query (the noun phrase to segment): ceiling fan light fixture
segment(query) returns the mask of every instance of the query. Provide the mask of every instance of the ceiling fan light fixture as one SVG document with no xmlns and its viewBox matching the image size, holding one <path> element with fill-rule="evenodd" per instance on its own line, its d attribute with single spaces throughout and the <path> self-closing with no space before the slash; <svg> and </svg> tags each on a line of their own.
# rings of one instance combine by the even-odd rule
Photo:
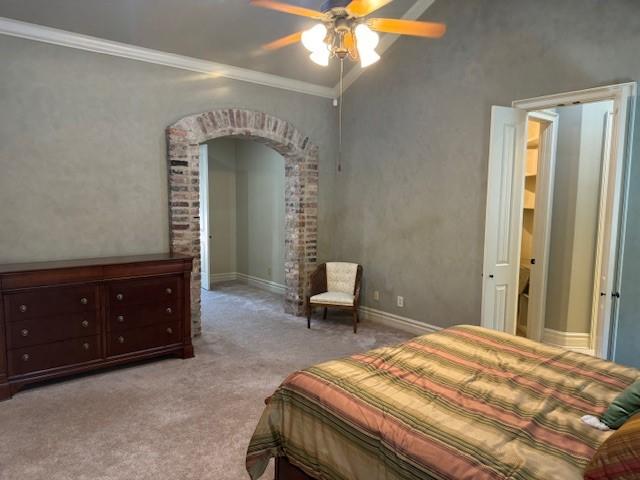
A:
<svg viewBox="0 0 640 480">
<path fill-rule="evenodd" d="M 365 68 L 375 63 L 380 60 L 380 55 L 375 50 L 375 49 L 379 42 L 379 37 L 377 33 L 373 31 L 365 24 L 360 24 L 356 26 L 355 31 L 356 43 L 360 60 L 361 67 Z"/>
<path fill-rule="evenodd" d="M 330 54 L 328 47 L 324 44 L 324 48 L 321 48 L 312 52 L 309 57 L 315 63 L 321 66 L 328 66 L 329 62 Z"/>
<path fill-rule="evenodd" d="M 377 46 L 379 42 L 379 35 L 368 27 L 366 24 L 362 23 L 357 25 L 355 29 L 355 34 L 357 45 L 359 49 L 370 50 L 374 50 Z"/>
<path fill-rule="evenodd" d="M 301 41 L 304 47 L 308 50 L 314 53 L 321 50 L 326 49 L 325 39 L 327 35 L 327 29 L 325 25 L 321 23 L 318 23 L 311 28 L 303 32 L 301 37 Z"/>
<path fill-rule="evenodd" d="M 374 50 L 367 50 L 363 51 L 359 49 L 360 64 L 363 69 L 375 63 L 381 59 L 380 55 Z"/>
</svg>

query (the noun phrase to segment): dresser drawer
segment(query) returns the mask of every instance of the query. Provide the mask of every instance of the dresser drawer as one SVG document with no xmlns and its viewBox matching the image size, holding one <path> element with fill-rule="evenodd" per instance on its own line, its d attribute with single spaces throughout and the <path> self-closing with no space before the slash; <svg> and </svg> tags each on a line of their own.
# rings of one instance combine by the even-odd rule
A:
<svg viewBox="0 0 640 480">
<path fill-rule="evenodd" d="M 100 336 L 91 336 L 47 344 L 11 350 L 8 352 L 9 368 L 9 374 L 13 376 L 58 367 L 77 364 L 99 359 L 102 357 Z"/>
<path fill-rule="evenodd" d="M 174 300 L 178 298 L 179 294 L 178 290 L 180 277 L 174 276 L 168 276 L 166 277 L 147 278 L 113 282 L 109 283 L 109 305 L 113 308 L 120 306 L 142 304 L 152 302 L 160 303 L 164 300 Z"/>
<path fill-rule="evenodd" d="M 154 304 L 122 305 L 115 305 L 111 307 L 107 328 L 110 331 L 122 331 L 146 326 L 156 324 L 165 323 L 177 320 L 181 320 L 182 316 L 176 300 L 170 298 L 165 302 Z"/>
<path fill-rule="evenodd" d="M 113 332 L 109 333 L 108 348 L 108 356 L 115 356 L 138 351 L 169 345 L 178 344 L 182 342 L 182 322 L 178 321 L 153 325 L 120 332 Z"/>
<path fill-rule="evenodd" d="M 7 328 L 8 348 L 13 349 L 76 338 L 96 335 L 100 334 L 100 324 L 98 312 L 81 312 L 48 317 L 38 318 L 8 323 Z"/>
<path fill-rule="evenodd" d="M 93 285 L 82 285 L 84 286 L 39 288 L 20 292 L 6 294 L 5 299 L 7 320 L 11 322 L 46 316 L 49 317 L 56 314 L 80 312 L 89 312 L 97 310 L 97 287 Z"/>
</svg>

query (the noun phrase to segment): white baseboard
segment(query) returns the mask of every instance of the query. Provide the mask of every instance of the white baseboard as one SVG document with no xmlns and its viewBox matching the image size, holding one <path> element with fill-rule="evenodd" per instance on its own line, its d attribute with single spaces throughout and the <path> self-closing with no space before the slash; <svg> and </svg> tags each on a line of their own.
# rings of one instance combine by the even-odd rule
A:
<svg viewBox="0 0 640 480">
<path fill-rule="evenodd" d="M 590 347 L 590 334 L 586 333 L 580 333 L 559 331 L 545 327 L 543 335 L 542 343 L 563 348 L 574 351 L 591 355 L 595 354 Z"/>
<path fill-rule="evenodd" d="M 228 273 L 211 274 L 210 279 L 211 283 L 217 283 L 229 281 L 242 281 L 242 282 L 260 289 L 279 294 L 284 294 L 286 290 L 286 286 L 276 282 L 238 272 L 230 272 Z"/>
<path fill-rule="evenodd" d="M 275 293 L 280 294 L 284 294 L 286 290 L 286 286 L 273 281 L 268 280 L 253 276 L 237 272 L 237 279 L 243 281 L 252 286 Z"/>
<path fill-rule="evenodd" d="M 360 315 L 362 320 L 380 324 L 418 335 L 421 335 L 438 331 L 442 329 L 442 328 L 409 318 L 375 309 L 370 307 L 362 306 L 359 309 Z"/>
<path fill-rule="evenodd" d="M 210 274 L 210 283 L 217 283 L 237 280 L 237 273 L 235 272 L 231 272 L 227 273 L 224 273 Z"/>
</svg>

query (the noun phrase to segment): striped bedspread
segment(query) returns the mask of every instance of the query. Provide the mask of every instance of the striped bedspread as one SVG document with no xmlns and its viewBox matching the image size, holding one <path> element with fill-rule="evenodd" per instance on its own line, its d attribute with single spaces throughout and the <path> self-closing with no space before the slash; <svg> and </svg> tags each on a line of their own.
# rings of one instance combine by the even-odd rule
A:
<svg viewBox="0 0 640 480">
<path fill-rule="evenodd" d="M 579 418 L 586 414 L 600 415 L 618 393 L 640 376 L 640 371 L 580 354 L 547 346 L 525 339 L 474 326 L 459 326 L 413 339 L 405 343 L 317 365 L 290 375 L 272 396 L 251 439 L 246 458 L 248 472 L 253 480 L 261 477 L 271 456 L 287 456 L 290 462 L 318 480 L 467 479 L 578 480 L 598 446 L 610 435 L 582 424 Z"/>
</svg>

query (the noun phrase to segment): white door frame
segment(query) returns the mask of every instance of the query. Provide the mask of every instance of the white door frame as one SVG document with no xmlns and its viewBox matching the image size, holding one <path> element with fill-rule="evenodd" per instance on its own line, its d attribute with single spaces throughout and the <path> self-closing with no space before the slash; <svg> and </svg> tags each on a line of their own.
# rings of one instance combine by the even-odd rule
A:
<svg viewBox="0 0 640 480">
<path fill-rule="evenodd" d="M 601 281 L 601 289 L 606 295 L 601 298 L 604 303 L 601 307 L 604 314 L 597 323 L 595 331 L 591 332 L 591 347 L 595 354 L 602 358 L 610 358 L 609 338 L 611 334 L 611 326 L 615 321 L 612 312 L 613 301 L 618 293 L 619 281 L 616 277 L 617 257 L 622 245 L 620 233 L 625 223 L 627 194 L 625 190 L 628 175 L 627 148 L 627 136 L 633 123 L 637 85 L 635 81 L 621 84 L 599 87 L 584 90 L 514 101 L 511 106 L 532 112 L 556 107 L 609 100 L 613 101 L 609 170 L 607 179 L 608 187 L 606 197 L 605 229 L 602 256 Z"/>
<path fill-rule="evenodd" d="M 536 182 L 533 235 L 533 256 L 536 260 L 536 265 L 531 267 L 530 286 L 530 296 L 527 326 L 527 337 L 538 341 L 542 340 L 544 331 L 546 307 L 546 296 L 548 272 L 552 215 L 558 124 L 558 116 L 555 112 L 537 111 L 528 113 L 528 118 L 537 120 L 546 124 L 541 132 L 539 147 L 538 168 Z M 521 239 L 522 232 L 520 232 L 520 243 Z"/>
<path fill-rule="evenodd" d="M 200 160 L 199 183 L 200 219 L 200 253 L 201 289 L 210 290 L 210 235 L 209 228 L 210 224 L 209 219 L 209 186 L 208 149 L 208 145 L 205 143 L 200 145 Z"/>
</svg>

